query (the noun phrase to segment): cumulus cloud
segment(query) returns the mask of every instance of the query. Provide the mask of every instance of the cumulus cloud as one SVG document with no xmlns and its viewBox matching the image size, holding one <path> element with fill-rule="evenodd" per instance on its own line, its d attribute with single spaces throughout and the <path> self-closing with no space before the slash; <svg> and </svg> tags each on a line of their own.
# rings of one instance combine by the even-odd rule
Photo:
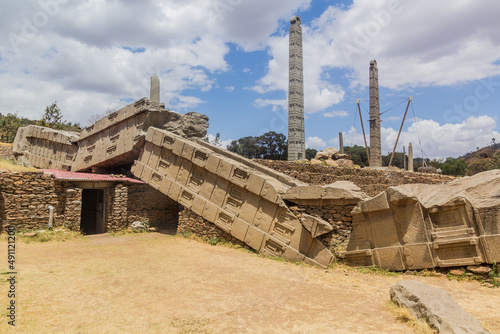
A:
<svg viewBox="0 0 500 334">
<path fill-rule="evenodd" d="M 413 144 L 414 152 L 414 156 L 418 157 L 422 156 L 422 151 L 425 158 L 435 158 L 458 157 L 468 152 L 474 151 L 478 147 L 483 147 L 489 144 L 492 138 L 500 138 L 500 133 L 494 130 L 497 126 L 496 121 L 490 116 L 471 116 L 459 124 L 441 124 L 433 120 L 428 120 L 418 119 L 412 122 L 406 130 L 402 132 L 398 144 L 397 151 L 401 152 L 403 145 L 407 147 L 410 142 Z M 382 155 L 392 151 L 396 141 L 399 129 L 395 129 L 390 127 L 381 127 L 382 147 Z M 364 146 L 363 134 L 355 128 L 351 128 L 348 132 L 344 134 L 344 146 L 357 145 Z M 338 145 L 338 138 L 329 139 L 328 144 Z M 367 140 L 369 145 L 369 135 L 367 132 Z"/>
<path fill-rule="evenodd" d="M 346 111 L 341 110 L 339 111 L 333 111 L 324 113 L 323 115 L 328 118 L 343 117 L 348 117 L 349 115 L 350 114 Z"/>
<path fill-rule="evenodd" d="M 157 1 L 93 1 L 28 0 L 4 3 L 0 15 L 0 28 L 3 33 L 0 37 L 0 96 L 2 102 L 1 113 L 19 111 L 24 117 L 39 118 L 45 106 L 57 100 L 65 116 L 73 121 L 85 122 L 88 114 L 112 108 L 122 107 L 129 101 L 149 95 L 149 78 L 155 72 L 161 79 L 161 100 L 170 108 L 186 111 L 195 107 L 204 101 L 190 92 L 195 91 L 207 92 L 217 85 L 213 74 L 230 70 L 224 58 L 230 50 L 227 43 L 234 43 L 246 52 L 261 49 L 267 45 L 267 40 L 282 19 L 289 17 L 295 10 L 308 8 L 311 0 L 244 1 L 240 0 L 192 0 L 161 2 Z"/>
<path fill-rule="evenodd" d="M 260 99 L 260 98 L 255 100 L 254 105 L 257 107 L 261 108 L 265 107 L 272 106 L 273 111 L 283 110 L 287 110 L 287 105 L 288 101 L 285 99 Z"/>
<path fill-rule="evenodd" d="M 230 139 L 226 140 L 220 140 L 220 147 L 224 149 L 228 149 L 227 148 L 231 143 L 235 139 Z M 208 141 L 211 143 L 214 143 L 216 136 L 212 134 L 207 134 Z"/>
<path fill-rule="evenodd" d="M 428 0 L 415 1 L 407 0 L 376 1 L 370 0 L 354 0 L 350 6 L 330 6 L 321 16 L 310 23 L 303 23 L 305 105 L 306 113 L 316 113 L 345 100 L 345 89 L 338 84 L 342 80 L 348 80 L 350 88 L 367 87 L 369 62 L 373 59 L 378 59 L 380 85 L 392 89 L 449 85 L 473 81 L 500 74 L 500 32 L 496 13 L 500 12 L 500 1 L 487 0 L 480 6 L 473 2 L 462 1 L 453 3 Z M 287 91 L 288 69 L 288 34 L 270 39 L 268 70 L 255 87 L 255 91 L 262 93 L 277 90 Z M 331 77 L 328 72 L 333 69 L 346 69 L 348 73 L 339 78 Z"/>
<path fill-rule="evenodd" d="M 306 140 L 306 148 L 309 148 L 319 150 L 324 149 L 326 146 L 327 145 L 325 141 L 318 137 L 308 137 Z"/>
</svg>

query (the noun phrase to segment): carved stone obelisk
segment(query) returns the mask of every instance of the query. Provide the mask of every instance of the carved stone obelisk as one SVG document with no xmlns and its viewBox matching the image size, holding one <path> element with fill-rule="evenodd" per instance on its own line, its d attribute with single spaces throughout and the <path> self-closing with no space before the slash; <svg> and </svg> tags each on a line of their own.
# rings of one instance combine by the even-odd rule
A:
<svg viewBox="0 0 500 334">
<path fill-rule="evenodd" d="M 369 77 L 369 90 L 370 112 L 370 167 L 378 167 L 382 166 L 381 149 L 380 113 L 379 96 L 378 71 L 376 59 L 370 62 Z"/>
<path fill-rule="evenodd" d="M 408 171 L 413 172 L 414 170 L 413 150 L 412 144 L 413 143 L 409 143 L 408 150 Z"/>
<path fill-rule="evenodd" d="M 160 104 L 160 82 L 159 78 L 156 74 L 156 73 L 152 75 L 151 80 L 150 99 L 153 102 Z"/>
<path fill-rule="evenodd" d="M 339 132 L 339 152 L 340 154 L 344 154 L 344 149 L 343 136 L 343 132 Z"/>
<path fill-rule="evenodd" d="M 291 23 L 289 31 L 289 92 L 288 123 L 288 160 L 293 161 L 305 159 L 305 138 L 304 115 L 304 97 L 303 74 L 303 57 L 302 36 L 301 19 L 297 16 L 293 16 L 290 21 Z"/>
</svg>

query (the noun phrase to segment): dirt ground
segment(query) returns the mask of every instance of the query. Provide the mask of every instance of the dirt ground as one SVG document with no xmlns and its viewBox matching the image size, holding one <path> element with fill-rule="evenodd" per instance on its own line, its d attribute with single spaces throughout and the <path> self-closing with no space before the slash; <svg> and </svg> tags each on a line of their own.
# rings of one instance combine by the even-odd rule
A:
<svg viewBox="0 0 500 334">
<path fill-rule="evenodd" d="M 412 333 L 414 329 L 398 321 L 387 305 L 390 287 L 400 280 L 411 279 L 418 280 L 443 289 L 450 293 L 461 306 L 472 314 L 492 333 L 500 333 L 500 289 L 488 289 L 475 282 L 450 281 L 445 277 L 427 277 L 407 276 L 389 277 L 360 273 L 342 268 L 327 270 L 264 258 L 250 252 L 222 246 L 214 246 L 185 238 L 155 233 L 151 234 L 124 236 L 95 236 L 73 241 L 41 243 L 18 243 L 17 264 L 20 280 L 17 287 L 18 318 L 15 331 L 26 333 Z M 1 264 L 0 303 L 2 311 L 0 333 L 9 330 L 6 318 L 7 293 L 5 256 Z M 0 254 L 6 254 L 6 247 L 3 243 Z"/>
</svg>

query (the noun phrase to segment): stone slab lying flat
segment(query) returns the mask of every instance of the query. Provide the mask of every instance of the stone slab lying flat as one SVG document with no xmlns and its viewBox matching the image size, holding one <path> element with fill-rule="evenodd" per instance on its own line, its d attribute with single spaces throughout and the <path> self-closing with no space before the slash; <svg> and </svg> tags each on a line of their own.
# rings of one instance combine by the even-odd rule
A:
<svg viewBox="0 0 500 334">
<path fill-rule="evenodd" d="M 438 333 L 471 334 L 484 334 L 488 333 L 479 322 L 471 314 L 467 312 L 445 291 L 417 281 L 408 280 L 402 281 L 391 287 L 390 292 L 391 300 L 396 304 L 408 308 L 416 318 L 426 320 L 432 328 L 438 331 Z"/>
</svg>

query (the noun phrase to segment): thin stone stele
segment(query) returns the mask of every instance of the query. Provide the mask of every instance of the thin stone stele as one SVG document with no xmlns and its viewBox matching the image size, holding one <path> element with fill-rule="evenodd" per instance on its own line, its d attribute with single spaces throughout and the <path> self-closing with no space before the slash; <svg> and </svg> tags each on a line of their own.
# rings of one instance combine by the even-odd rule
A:
<svg viewBox="0 0 500 334">
<path fill-rule="evenodd" d="M 295 161 L 305 159 L 305 138 L 304 115 L 304 98 L 303 75 L 303 58 L 302 35 L 301 20 L 297 15 L 290 19 L 291 24 L 289 30 L 289 106 L 288 111 L 289 115 L 288 126 L 288 161 Z"/>
<path fill-rule="evenodd" d="M 382 167 L 381 148 L 380 114 L 379 97 L 378 71 L 376 59 L 370 62 L 369 78 L 370 120 L 370 167 Z"/>
</svg>

